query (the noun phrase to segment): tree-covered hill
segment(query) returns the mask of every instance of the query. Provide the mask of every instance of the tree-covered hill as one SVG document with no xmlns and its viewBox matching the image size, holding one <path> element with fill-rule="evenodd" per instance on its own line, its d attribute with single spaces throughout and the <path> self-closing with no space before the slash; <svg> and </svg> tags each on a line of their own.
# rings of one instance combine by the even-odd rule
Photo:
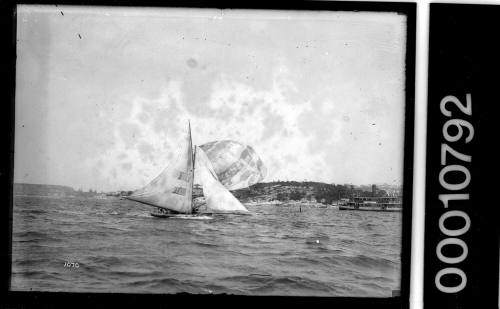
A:
<svg viewBox="0 0 500 309">
<path fill-rule="evenodd" d="M 329 204 L 342 198 L 348 198 L 353 195 L 364 196 L 372 196 L 372 192 L 350 185 L 330 184 L 318 182 L 276 181 L 278 182 L 258 183 L 247 188 L 231 191 L 241 202 L 260 201 L 278 201 L 305 200 L 314 201 Z M 386 190 L 377 190 L 374 196 L 386 196 Z"/>
</svg>

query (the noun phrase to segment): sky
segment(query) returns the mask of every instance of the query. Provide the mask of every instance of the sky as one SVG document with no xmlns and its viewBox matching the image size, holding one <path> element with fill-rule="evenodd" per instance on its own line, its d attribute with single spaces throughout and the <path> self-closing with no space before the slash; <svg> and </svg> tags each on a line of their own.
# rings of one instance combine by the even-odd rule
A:
<svg viewBox="0 0 500 309">
<path fill-rule="evenodd" d="M 406 17 L 395 13 L 373 12 L 271 11 L 196 9 L 167 9 L 54 6 L 19 6 L 17 13 L 17 43 L 14 182 L 65 185 L 77 188 L 105 191 L 138 189 L 159 174 L 178 151 L 178 144 L 190 120 L 194 145 L 198 145 L 217 140 L 236 140 L 255 149 L 268 170 L 266 181 L 280 180 L 315 181 L 355 185 L 377 183 L 402 184 L 404 134 Z"/>
</svg>

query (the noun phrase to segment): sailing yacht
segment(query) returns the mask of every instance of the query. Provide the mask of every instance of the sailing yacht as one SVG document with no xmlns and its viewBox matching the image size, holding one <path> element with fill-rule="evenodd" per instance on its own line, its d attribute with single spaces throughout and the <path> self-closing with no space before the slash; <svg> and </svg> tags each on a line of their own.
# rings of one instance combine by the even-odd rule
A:
<svg viewBox="0 0 500 309">
<path fill-rule="evenodd" d="M 210 161 L 205 153 L 201 148 L 196 146 L 193 149 L 190 124 L 188 122 L 188 129 L 180 147 L 180 152 L 179 156 L 146 186 L 133 192 L 127 199 L 145 204 L 155 208 L 151 215 L 157 217 L 179 217 L 194 216 L 219 213 L 230 214 L 249 214 L 248 210 L 226 189 L 219 180 Z M 195 207 L 193 200 L 193 187 L 195 175 L 203 190 L 203 195 L 205 199 L 205 207 Z"/>
</svg>

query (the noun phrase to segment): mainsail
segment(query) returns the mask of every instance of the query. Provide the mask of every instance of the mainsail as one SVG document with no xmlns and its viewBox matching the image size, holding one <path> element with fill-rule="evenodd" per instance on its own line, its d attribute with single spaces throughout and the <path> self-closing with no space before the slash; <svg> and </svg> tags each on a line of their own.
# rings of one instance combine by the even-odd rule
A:
<svg viewBox="0 0 500 309">
<path fill-rule="evenodd" d="M 149 205 L 174 211 L 184 213 L 192 213 L 192 196 L 194 172 L 193 152 L 190 125 L 188 125 L 188 133 L 182 138 L 181 152 L 174 162 L 162 171 L 163 172 L 144 187 L 134 192 L 126 198 Z"/>
<path fill-rule="evenodd" d="M 212 213 L 248 213 L 248 211 L 219 181 L 210 161 L 209 160 L 206 154 L 200 147 L 196 147 L 196 159 L 195 168 L 197 171 L 198 180 L 202 186 L 205 199 L 207 206 L 207 212 Z"/>
</svg>

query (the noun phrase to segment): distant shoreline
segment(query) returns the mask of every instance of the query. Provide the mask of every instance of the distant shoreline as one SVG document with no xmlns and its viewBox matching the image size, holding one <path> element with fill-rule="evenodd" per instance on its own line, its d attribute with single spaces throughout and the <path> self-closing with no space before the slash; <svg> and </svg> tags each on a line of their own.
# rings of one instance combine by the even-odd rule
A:
<svg viewBox="0 0 500 309">
<path fill-rule="evenodd" d="M 395 194 L 402 195 L 402 187 L 393 185 L 357 186 L 346 184 L 329 184 L 320 182 L 304 181 L 273 181 L 275 182 L 258 183 L 246 188 L 232 190 L 233 195 L 243 203 L 260 203 L 269 204 L 274 203 L 278 204 L 294 202 L 299 203 L 313 203 L 328 205 L 334 204 L 342 199 L 348 198 L 352 196 L 385 196 L 389 194 Z M 20 183 L 14 183 L 13 188 L 13 196 L 20 196 L 76 197 L 92 197 L 103 198 L 109 196 L 120 197 L 129 195 L 134 191 L 124 191 L 98 192 L 91 189 L 88 191 L 76 190 L 69 186 Z M 202 196 L 203 193 L 201 188 L 195 188 L 194 196 Z"/>
</svg>

